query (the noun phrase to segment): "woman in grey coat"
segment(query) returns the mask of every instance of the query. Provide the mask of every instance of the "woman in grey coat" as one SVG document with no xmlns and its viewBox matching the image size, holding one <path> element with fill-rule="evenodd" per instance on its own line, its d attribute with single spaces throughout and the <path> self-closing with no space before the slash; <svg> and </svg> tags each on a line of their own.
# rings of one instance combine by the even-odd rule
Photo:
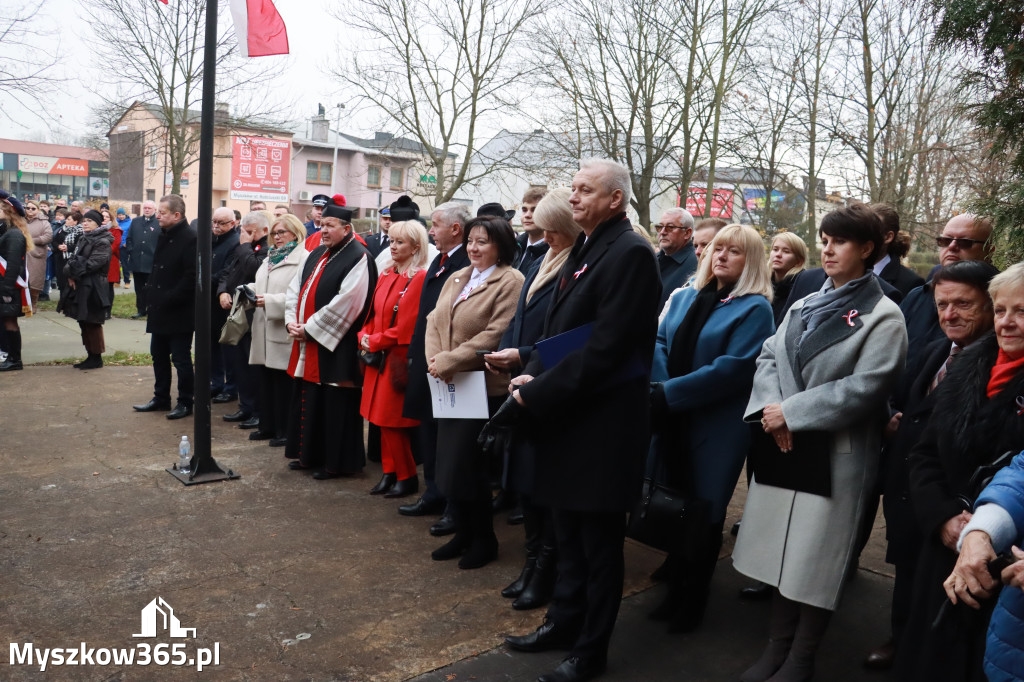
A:
<svg viewBox="0 0 1024 682">
<path fill-rule="evenodd" d="M 878 466 L 882 432 L 887 416 L 886 399 L 903 367 L 907 344 L 904 320 L 897 306 L 885 297 L 871 270 L 884 245 L 881 222 L 865 205 L 834 210 L 823 219 L 820 230 L 823 268 L 829 277 L 821 291 L 796 302 L 775 335 L 764 342 L 745 419 L 759 424 L 776 445 L 754 461 L 753 474 L 734 557 L 735 566 L 741 573 L 775 587 L 768 646 L 758 661 L 740 677 L 745 682 L 793 682 L 812 679 L 815 653 L 840 596 L 845 576 L 855 560 L 858 528 L 871 499 Z M 779 473 L 795 446 L 806 455 L 808 439 L 813 441 L 807 467 Z M 814 460 L 814 442 L 827 462 Z M 828 495 L 802 491 L 811 489 L 821 492 L 830 487 Z"/>
</svg>

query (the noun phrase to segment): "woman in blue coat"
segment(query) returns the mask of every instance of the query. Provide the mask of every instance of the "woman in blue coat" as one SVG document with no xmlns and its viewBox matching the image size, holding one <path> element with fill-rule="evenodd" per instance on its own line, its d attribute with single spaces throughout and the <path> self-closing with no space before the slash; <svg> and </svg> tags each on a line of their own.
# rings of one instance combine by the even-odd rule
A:
<svg viewBox="0 0 1024 682">
<path fill-rule="evenodd" d="M 669 586 L 665 601 L 651 614 L 652 618 L 670 621 L 669 632 L 685 632 L 699 627 L 707 603 L 708 589 L 721 546 L 726 508 L 734 490 L 749 447 L 749 429 L 743 424 L 743 413 L 750 395 L 756 360 L 765 340 L 774 333 L 774 318 L 771 306 L 772 286 L 761 237 L 753 228 L 732 224 L 722 229 L 708 247 L 709 253 L 700 262 L 693 286 L 674 296 L 659 327 L 652 371 L 652 420 L 655 430 L 651 451 L 651 469 L 668 484 L 710 504 L 708 525 L 685 542 L 687 556 L 670 556 L 666 564 Z"/>
</svg>

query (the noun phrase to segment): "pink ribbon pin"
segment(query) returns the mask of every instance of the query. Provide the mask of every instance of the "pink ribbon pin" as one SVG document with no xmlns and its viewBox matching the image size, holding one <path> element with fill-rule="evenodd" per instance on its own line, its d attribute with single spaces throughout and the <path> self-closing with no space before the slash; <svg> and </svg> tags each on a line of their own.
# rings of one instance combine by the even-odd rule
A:
<svg viewBox="0 0 1024 682">
<path fill-rule="evenodd" d="M 574 280 L 579 278 L 582 274 L 584 274 L 588 267 L 588 265 L 584 263 L 584 266 L 579 270 L 575 272 L 573 276 Z"/>
<path fill-rule="evenodd" d="M 847 322 L 848 326 L 853 327 L 855 326 L 853 320 L 853 319 L 859 315 L 859 313 L 856 309 L 852 309 L 852 310 L 842 316 Z"/>
<path fill-rule="evenodd" d="M 732 294 L 726 298 L 720 300 L 721 303 L 726 304 L 730 303 L 735 298 Z"/>
</svg>

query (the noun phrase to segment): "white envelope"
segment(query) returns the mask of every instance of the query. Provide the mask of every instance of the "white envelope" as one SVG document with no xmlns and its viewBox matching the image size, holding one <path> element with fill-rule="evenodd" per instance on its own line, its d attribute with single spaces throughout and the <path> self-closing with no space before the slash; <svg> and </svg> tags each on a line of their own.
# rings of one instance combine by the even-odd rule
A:
<svg viewBox="0 0 1024 682">
<path fill-rule="evenodd" d="M 427 374 L 427 380 L 431 390 L 433 417 L 439 419 L 485 419 L 489 418 L 485 376 L 483 371 L 456 373 L 449 384 Z"/>
</svg>

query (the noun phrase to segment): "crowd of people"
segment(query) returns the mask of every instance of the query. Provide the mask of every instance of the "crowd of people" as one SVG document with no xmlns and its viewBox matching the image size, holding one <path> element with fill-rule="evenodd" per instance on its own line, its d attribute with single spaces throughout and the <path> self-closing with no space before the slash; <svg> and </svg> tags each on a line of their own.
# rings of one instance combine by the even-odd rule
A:
<svg viewBox="0 0 1024 682">
<path fill-rule="evenodd" d="M 826 214 L 819 228 L 821 268 L 809 268 L 809 246 L 793 233 L 777 233 L 768 245 L 756 229 L 670 209 L 659 218 L 655 245 L 625 217 L 631 195 L 628 169 L 610 160 L 582 160 L 570 189 L 529 189 L 519 207 L 523 233 L 511 229 L 514 212 L 492 202 L 475 212 L 457 201 L 436 206 L 426 222 L 408 196 L 381 210 L 380 232 L 358 235 L 344 197 L 319 195 L 305 224 L 284 206 L 253 205 L 245 216 L 221 207 L 213 212 L 212 311 L 211 370 L 212 402 L 239 404 L 223 418 L 282 451 L 287 467 L 319 481 L 358 475 L 369 456 L 381 462 L 382 477 L 367 493 L 388 498 L 421 497 L 397 509 L 404 516 L 440 516 L 430 534 L 451 537 L 430 556 L 468 570 L 485 567 L 499 554 L 493 513 L 511 507 L 524 532 L 523 570 L 501 592 L 515 609 L 548 608 L 540 628 L 505 640 L 514 651 L 569 651 L 541 682 L 589 680 L 603 673 L 622 594 L 627 519 L 649 487 L 662 486 L 689 501 L 685 521 L 662 528 L 666 560 L 651 578 L 665 582 L 664 599 L 650 615 L 676 633 L 701 627 L 723 540 L 726 510 L 745 467 L 749 487 L 732 563 L 753 582 L 740 597 L 772 600 L 766 648 L 740 678 L 745 682 L 812 680 L 816 653 L 870 532 L 881 497 L 886 522 L 887 560 L 895 566 L 890 639 L 866 655 L 866 666 L 897 669 L 901 680 L 1004 680 L 1024 678 L 1023 595 L 1019 543 L 1024 532 L 1024 457 L 1009 461 L 1024 445 L 1024 263 L 1000 272 L 991 263 L 990 222 L 969 214 L 954 216 L 936 239 L 939 263 L 925 280 L 902 263 L 910 245 L 891 206 L 854 203 Z M 32 207 L 0 194 L 5 229 L 0 238 L 0 314 L 6 363 L 20 362 L 17 319 L 37 295 L 32 252 L 51 238 L 58 244 L 61 307 L 81 324 L 87 369 L 102 364 L 102 326 L 115 282 L 133 277 L 152 343 L 154 397 L 133 409 L 179 419 L 194 411 L 194 377 L 190 352 L 195 327 L 196 231 L 176 194 L 143 205 L 143 215 L 122 227 L 120 213 L 67 210 L 59 232 L 43 231 Z M 437 418 L 432 382 L 450 391 L 467 372 L 483 376 L 476 417 Z M 177 374 L 177 401 L 171 401 L 172 364 Z"/>
</svg>

